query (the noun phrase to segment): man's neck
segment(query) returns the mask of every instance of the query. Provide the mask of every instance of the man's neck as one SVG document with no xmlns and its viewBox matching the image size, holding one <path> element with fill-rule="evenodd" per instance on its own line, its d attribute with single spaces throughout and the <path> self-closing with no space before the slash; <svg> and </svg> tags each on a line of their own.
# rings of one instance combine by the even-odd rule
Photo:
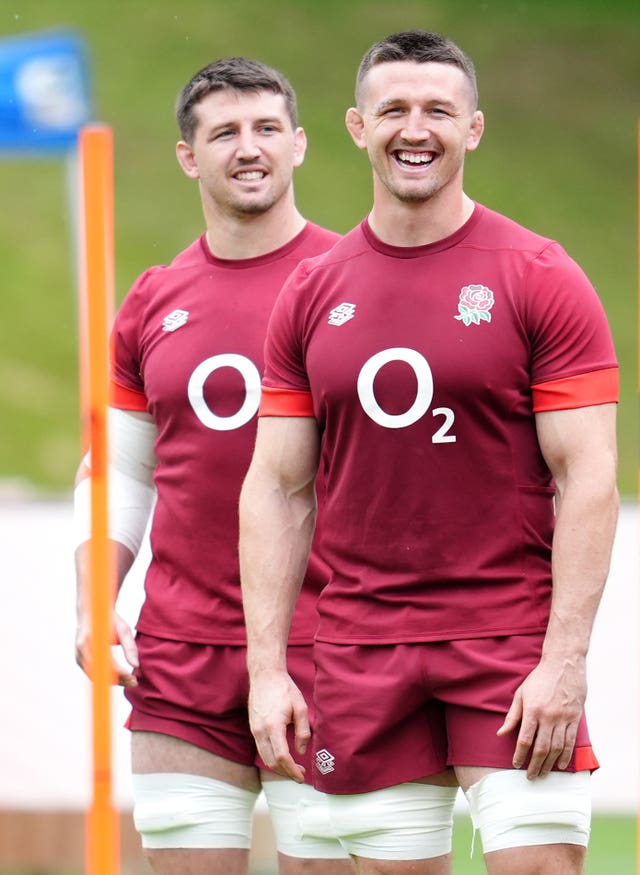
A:
<svg viewBox="0 0 640 875">
<path fill-rule="evenodd" d="M 411 247 L 431 244 L 450 236 L 466 223 L 474 211 L 474 202 L 463 192 L 459 192 L 459 197 L 449 198 L 447 203 L 437 196 L 424 202 L 403 202 L 385 192 L 383 195 L 376 193 L 372 210 L 369 216 L 369 225 L 379 239 L 390 245 Z"/>
<path fill-rule="evenodd" d="M 276 250 L 285 245 L 303 230 L 306 222 L 294 205 L 289 204 L 285 210 L 274 207 L 264 213 L 248 214 L 237 216 L 224 215 L 206 216 L 207 222 L 206 239 L 212 254 L 221 259 L 236 260 L 254 258 Z"/>
</svg>

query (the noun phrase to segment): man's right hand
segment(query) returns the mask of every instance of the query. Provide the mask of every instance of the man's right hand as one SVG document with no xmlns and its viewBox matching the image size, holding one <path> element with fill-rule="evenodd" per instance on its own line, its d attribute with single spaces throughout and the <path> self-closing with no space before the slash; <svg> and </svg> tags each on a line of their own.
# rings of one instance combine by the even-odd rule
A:
<svg viewBox="0 0 640 875">
<path fill-rule="evenodd" d="M 296 752 L 302 755 L 306 750 L 311 736 L 307 706 L 300 691 L 287 673 L 273 670 L 261 672 L 252 679 L 249 701 L 249 715 L 251 728 L 261 757 L 268 768 L 281 775 L 300 783 L 304 782 L 305 768 L 295 761 L 289 748 L 287 737 L 287 727 L 292 723 L 294 727 Z"/>
<path fill-rule="evenodd" d="M 137 681 L 131 669 L 139 666 L 137 647 L 135 641 L 133 630 L 118 614 L 114 612 L 113 619 L 113 638 L 114 644 L 122 646 L 123 654 L 128 666 L 123 666 L 112 654 L 112 661 L 114 681 L 125 687 L 137 687 Z M 79 621 L 76 633 L 75 653 L 77 663 L 89 678 L 91 678 L 91 655 L 90 622 L 89 616 Z"/>
</svg>

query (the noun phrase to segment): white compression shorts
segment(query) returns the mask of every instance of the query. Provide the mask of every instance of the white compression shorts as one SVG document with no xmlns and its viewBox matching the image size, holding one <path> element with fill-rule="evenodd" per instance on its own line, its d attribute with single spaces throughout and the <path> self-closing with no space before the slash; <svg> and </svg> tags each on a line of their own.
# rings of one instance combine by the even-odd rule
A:
<svg viewBox="0 0 640 875">
<path fill-rule="evenodd" d="M 587 846 L 589 838 L 591 814 L 590 775 L 588 771 L 570 772 L 551 772 L 547 776 L 531 780 L 527 779 L 526 771 L 514 770 L 502 770 L 488 774 L 466 791 L 474 829 L 480 831 L 484 853 L 508 848 L 552 844 L 571 844 Z"/>
<path fill-rule="evenodd" d="M 134 806 L 134 824 L 141 837 L 145 849 L 192 849 L 251 848 L 253 811 L 258 794 L 215 779 L 191 774 L 173 773 L 133 773 Z"/>
<path fill-rule="evenodd" d="M 337 836 L 328 823 L 328 812 L 326 795 L 306 784 L 299 784 L 292 780 L 269 780 L 263 782 L 263 790 L 267 801 L 278 852 L 288 856 L 303 859 L 348 859 L 349 855 L 340 843 Z"/>
<path fill-rule="evenodd" d="M 345 851 L 356 856 L 382 860 L 410 860 L 429 859 L 444 855 L 451 852 L 454 804 L 458 788 L 416 783 L 407 783 L 361 794 L 347 795 L 326 795 L 315 802 L 309 799 L 299 808 L 298 825 L 303 835 L 309 838 L 316 836 L 337 837 Z"/>
</svg>

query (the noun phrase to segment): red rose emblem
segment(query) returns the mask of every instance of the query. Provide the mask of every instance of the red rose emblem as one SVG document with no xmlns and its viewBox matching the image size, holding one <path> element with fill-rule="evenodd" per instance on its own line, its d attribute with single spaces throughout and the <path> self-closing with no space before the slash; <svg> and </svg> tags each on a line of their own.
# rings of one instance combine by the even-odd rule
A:
<svg viewBox="0 0 640 875">
<path fill-rule="evenodd" d="M 478 325 L 482 322 L 491 322 L 491 316 L 490 311 L 495 303 L 493 292 L 485 286 L 480 284 L 472 284 L 462 288 L 460 293 L 458 307 L 458 314 L 454 318 L 463 322 L 465 326 L 473 324 Z"/>
<path fill-rule="evenodd" d="M 470 310 L 488 311 L 494 306 L 494 296 L 492 291 L 483 285 L 473 284 L 462 288 L 460 295 L 460 303 L 464 304 Z"/>
</svg>

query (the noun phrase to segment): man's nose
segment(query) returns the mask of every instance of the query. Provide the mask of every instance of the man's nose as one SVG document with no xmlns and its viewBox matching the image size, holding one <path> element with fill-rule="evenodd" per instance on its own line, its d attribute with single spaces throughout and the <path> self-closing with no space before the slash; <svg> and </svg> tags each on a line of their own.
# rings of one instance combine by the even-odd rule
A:
<svg viewBox="0 0 640 875">
<path fill-rule="evenodd" d="M 237 142 L 237 152 L 238 156 L 244 159 L 256 158 L 260 153 L 260 149 L 254 130 L 242 129 L 239 134 L 239 138 Z"/>
<path fill-rule="evenodd" d="M 427 116 L 418 108 L 415 108 L 405 116 L 402 135 L 405 140 L 413 142 L 427 140 L 430 134 Z"/>
</svg>

